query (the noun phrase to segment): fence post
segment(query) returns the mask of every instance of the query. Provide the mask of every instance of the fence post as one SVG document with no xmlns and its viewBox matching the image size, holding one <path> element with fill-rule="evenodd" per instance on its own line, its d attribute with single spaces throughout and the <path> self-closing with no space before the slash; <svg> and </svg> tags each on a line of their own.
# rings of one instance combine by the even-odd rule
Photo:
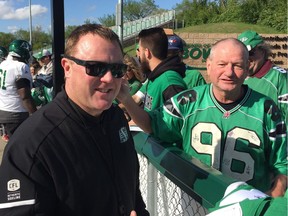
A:
<svg viewBox="0 0 288 216">
<path fill-rule="evenodd" d="M 159 215 L 157 213 L 157 170 L 149 161 L 148 163 L 148 164 L 147 183 L 147 208 L 150 213 L 150 215 L 155 216 Z"/>
</svg>

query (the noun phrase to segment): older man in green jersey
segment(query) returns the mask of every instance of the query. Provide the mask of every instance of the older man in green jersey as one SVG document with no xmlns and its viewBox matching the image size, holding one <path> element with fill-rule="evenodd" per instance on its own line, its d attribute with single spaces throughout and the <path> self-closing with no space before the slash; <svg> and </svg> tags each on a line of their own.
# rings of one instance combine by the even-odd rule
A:
<svg viewBox="0 0 288 216">
<path fill-rule="evenodd" d="M 287 186 L 287 147 L 286 126 L 278 108 L 272 99 L 251 89 L 243 83 L 248 74 L 248 51 L 244 44 L 234 38 L 229 38 L 217 42 L 212 48 L 207 63 L 207 70 L 211 83 L 193 88 L 179 93 L 166 102 L 163 107 L 148 113 L 143 112 L 132 100 L 124 84 L 118 96 L 137 125 L 145 131 L 165 141 L 176 142 L 183 140 L 183 148 L 185 152 L 205 163 L 240 181 L 244 181 L 262 191 L 273 196 L 280 196 L 285 193 Z M 270 178 L 272 173 L 273 179 Z"/>
</svg>

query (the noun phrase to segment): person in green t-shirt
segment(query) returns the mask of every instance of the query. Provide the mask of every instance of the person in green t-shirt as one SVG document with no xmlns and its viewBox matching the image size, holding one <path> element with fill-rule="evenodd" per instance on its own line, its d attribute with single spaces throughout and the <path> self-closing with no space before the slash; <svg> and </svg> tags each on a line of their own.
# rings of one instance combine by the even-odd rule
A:
<svg viewBox="0 0 288 216">
<path fill-rule="evenodd" d="M 245 31 L 238 36 L 238 40 L 239 40 L 245 44 L 249 52 L 249 60 L 250 62 L 249 75 L 244 83 L 249 85 L 249 87 L 259 92 L 272 98 L 277 105 L 280 109 L 285 120 L 287 125 L 288 116 L 288 78 L 286 70 L 273 64 L 269 58 L 271 51 L 270 47 L 257 32 L 249 30 Z"/>
<path fill-rule="evenodd" d="M 182 92 L 174 96 L 158 109 L 147 113 L 140 109 L 131 102 L 132 98 L 127 93 L 127 88 L 123 84 L 118 99 L 125 105 L 126 109 L 138 127 L 144 131 L 166 142 L 178 142 L 183 139 L 182 147 L 185 152 L 198 159 L 205 164 L 210 166 L 239 181 L 244 181 L 258 189 L 274 197 L 283 195 L 287 187 L 287 142 L 286 125 L 277 106 L 272 99 L 253 90 L 243 83 L 248 74 L 249 64 L 249 54 L 245 45 L 235 38 L 227 38 L 219 41 L 213 45 L 206 63 L 208 73 L 211 83 L 199 86 Z"/>
</svg>

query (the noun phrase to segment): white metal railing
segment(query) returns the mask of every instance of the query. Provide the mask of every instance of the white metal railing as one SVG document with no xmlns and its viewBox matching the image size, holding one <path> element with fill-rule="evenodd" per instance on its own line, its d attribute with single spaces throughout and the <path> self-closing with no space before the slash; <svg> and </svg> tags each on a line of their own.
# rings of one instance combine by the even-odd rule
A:
<svg viewBox="0 0 288 216">
<path fill-rule="evenodd" d="M 175 10 L 170 10 L 172 11 L 167 11 L 160 14 L 154 15 L 137 20 L 129 22 L 123 23 L 123 39 L 129 38 L 138 34 L 141 30 L 154 27 L 161 25 L 162 25 L 175 19 Z M 113 26 L 111 27 L 110 27 L 114 32 L 118 34 L 118 26 Z"/>
</svg>

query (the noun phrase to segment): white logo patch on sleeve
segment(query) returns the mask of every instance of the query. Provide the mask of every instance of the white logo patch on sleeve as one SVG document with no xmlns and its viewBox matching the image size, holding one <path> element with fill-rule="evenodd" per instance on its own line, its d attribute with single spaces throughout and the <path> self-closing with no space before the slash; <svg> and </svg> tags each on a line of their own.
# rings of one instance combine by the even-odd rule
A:
<svg viewBox="0 0 288 216">
<path fill-rule="evenodd" d="M 12 192 L 15 191 L 19 190 L 20 188 L 20 181 L 17 179 L 11 179 L 11 180 L 7 182 L 7 190 Z"/>
<path fill-rule="evenodd" d="M 7 199 L 8 201 L 17 200 L 21 199 L 21 195 L 19 189 L 20 191 L 20 180 L 16 179 L 12 179 L 7 182 L 7 188 L 8 192 L 7 195 Z"/>
</svg>

